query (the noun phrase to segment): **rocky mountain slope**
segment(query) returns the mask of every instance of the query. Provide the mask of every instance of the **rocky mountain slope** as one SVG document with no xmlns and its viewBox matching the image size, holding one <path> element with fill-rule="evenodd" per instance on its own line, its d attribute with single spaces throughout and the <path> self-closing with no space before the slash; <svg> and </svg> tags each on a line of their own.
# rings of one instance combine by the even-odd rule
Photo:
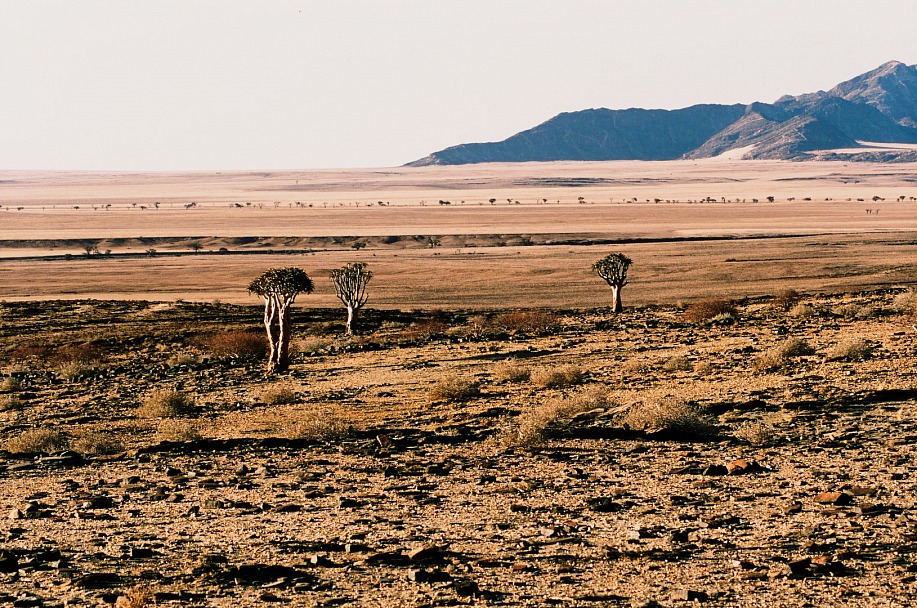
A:
<svg viewBox="0 0 917 608">
<path fill-rule="evenodd" d="M 849 160 L 865 159 L 876 160 L 877 156 L 867 143 L 917 144 L 917 67 L 893 60 L 871 71 L 839 84 L 830 90 L 796 96 L 784 96 L 772 104 L 756 102 L 749 105 L 701 105 L 675 110 L 628 109 L 624 110 L 592 109 L 561 114 L 537 126 L 499 142 L 466 144 L 450 147 L 408 164 L 414 166 L 465 164 L 485 162 L 514 162 L 568 160 L 671 160 L 681 158 L 705 158 L 740 149 L 742 159 L 811 159 L 814 152 L 861 147 L 863 154 L 847 153 Z M 889 161 L 917 161 L 917 151 L 903 148 L 889 152 L 885 149 L 879 159 Z"/>
</svg>

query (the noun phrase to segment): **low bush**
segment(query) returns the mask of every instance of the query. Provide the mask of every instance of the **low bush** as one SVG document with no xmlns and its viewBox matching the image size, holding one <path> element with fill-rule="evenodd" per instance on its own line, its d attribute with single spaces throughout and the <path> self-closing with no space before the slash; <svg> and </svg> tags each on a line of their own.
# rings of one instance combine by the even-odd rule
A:
<svg viewBox="0 0 917 608">
<path fill-rule="evenodd" d="M 870 358 L 874 352 L 874 348 L 867 340 L 856 338 L 838 344 L 829 349 L 826 353 L 826 360 L 831 361 L 861 361 Z"/>
<path fill-rule="evenodd" d="M 0 395 L 0 411 L 10 411 L 22 409 L 24 403 L 16 394 L 7 394 L 5 395 Z"/>
<path fill-rule="evenodd" d="M 917 316 L 917 291 L 911 290 L 907 291 L 896 295 L 892 302 L 892 307 L 897 313 L 913 316 Z"/>
<path fill-rule="evenodd" d="M 598 389 L 588 390 L 569 397 L 551 399 L 542 404 L 523 410 L 517 418 L 515 426 L 504 434 L 504 443 L 511 447 L 531 449 L 542 445 L 554 432 L 559 430 L 578 414 L 600 408 L 606 408 L 611 404 L 605 391 Z"/>
<path fill-rule="evenodd" d="M 265 387 L 258 391 L 257 396 L 258 400 L 268 405 L 281 405 L 295 403 L 298 399 L 298 395 L 292 387 L 282 384 L 277 384 Z"/>
<path fill-rule="evenodd" d="M 250 330 L 234 330 L 217 333 L 201 340 L 201 346 L 217 357 L 236 357 L 243 358 L 264 356 L 267 350 L 267 338 L 263 332 Z"/>
<path fill-rule="evenodd" d="M 804 356 L 813 355 L 815 352 L 804 339 L 798 338 L 790 338 L 759 355 L 755 360 L 755 366 L 759 369 L 767 370 L 779 368 L 789 363 L 791 359 Z"/>
<path fill-rule="evenodd" d="M 531 380 L 533 384 L 539 388 L 546 389 L 558 389 L 571 387 L 579 384 L 584 380 L 585 375 L 582 369 L 572 365 L 566 365 L 558 367 L 545 367 L 534 370 L 531 374 Z"/>
<path fill-rule="evenodd" d="M 692 371 L 694 367 L 691 361 L 685 356 L 676 355 L 667 359 L 662 365 L 662 370 L 671 372 L 678 371 Z"/>
<path fill-rule="evenodd" d="M 561 329 L 560 317 L 554 313 L 546 311 L 514 311 L 498 315 L 491 323 L 492 327 L 497 330 L 512 335 L 521 334 L 529 336 L 540 336 L 553 335 Z"/>
<path fill-rule="evenodd" d="M 685 321 L 691 323 L 697 323 L 707 321 L 725 322 L 738 316 L 737 310 L 734 304 L 728 300 L 710 298 L 697 301 L 688 306 L 683 315 Z"/>
<path fill-rule="evenodd" d="M 736 428 L 733 434 L 735 438 L 750 445 L 759 447 L 769 445 L 774 442 L 775 432 L 774 426 L 764 421 L 750 421 L 743 423 Z"/>
<path fill-rule="evenodd" d="M 37 454 L 41 453 L 48 454 L 62 451 L 69 448 L 69 438 L 60 430 L 44 428 L 25 431 L 16 436 L 9 439 L 4 443 L 4 449 L 13 454 Z"/>
<path fill-rule="evenodd" d="M 167 418 L 159 422 L 156 429 L 156 437 L 158 441 L 182 442 L 195 441 L 202 439 L 202 435 L 199 426 L 193 422 L 170 419 Z"/>
<path fill-rule="evenodd" d="M 288 428 L 288 437 L 292 439 L 325 442 L 333 442 L 345 439 L 351 432 L 350 426 L 332 409 L 314 411 L 311 416 L 305 420 L 294 423 Z"/>
<path fill-rule="evenodd" d="M 449 375 L 437 381 L 430 390 L 430 396 L 433 401 L 460 402 L 468 401 L 480 395 L 480 386 L 477 381 L 457 375 Z"/>
<path fill-rule="evenodd" d="M 22 382 L 16 377 L 11 376 L 0 380 L 0 392 L 16 392 L 22 390 Z"/>
<path fill-rule="evenodd" d="M 818 312 L 816 308 L 810 304 L 801 302 L 791 307 L 787 312 L 787 315 L 794 318 L 808 318 L 817 316 Z"/>
<path fill-rule="evenodd" d="M 671 435 L 675 438 L 689 440 L 710 438 L 716 435 L 717 428 L 712 419 L 695 405 L 679 400 L 662 400 L 635 404 L 624 416 L 622 422 L 627 427 L 653 434 L 660 433 Z"/>
<path fill-rule="evenodd" d="M 530 367 L 521 364 L 513 360 L 508 360 L 495 364 L 492 371 L 495 380 L 499 382 L 518 383 L 528 381 L 531 376 L 531 371 Z"/>
<path fill-rule="evenodd" d="M 876 309 L 869 305 L 854 303 L 849 303 L 832 310 L 832 313 L 847 320 L 862 320 L 874 317 L 877 313 Z"/>
<path fill-rule="evenodd" d="M 86 455 L 105 455 L 116 454 L 124 451 L 124 444 L 117 437 L 112 434 L 108 433 L 86 432 L 71 441 L 70 448 L 77 452 Z"/>
<path fill-rule="evenodd" d="M 784 289 L 775 294 L 771 302 L 773 308 L 786 312 L 793 308 L 799 301 L 801 296 L 795 289 Z"/>
<path fill-rule="evenodd" d="M 194 399 L 186 394 L 173 389 L 158 389 L 150 392 L 145 395 L 137 411 L 137 415 L 143 418 L 165 418 L 188 415 L 194 409 Z"/>
</svg>

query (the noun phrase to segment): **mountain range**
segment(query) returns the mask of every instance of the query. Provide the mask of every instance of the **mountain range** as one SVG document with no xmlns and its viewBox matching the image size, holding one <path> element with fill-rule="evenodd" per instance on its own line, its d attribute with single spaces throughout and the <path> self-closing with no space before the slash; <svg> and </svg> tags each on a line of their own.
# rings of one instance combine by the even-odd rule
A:
<svg viewBox="0 0 917 608">
<path fill-rule="evenodd" d="M 672 110 L 630 108 L 622 110 L 594 109 L 562 113 L 539 125 L 498 142 L 461 144 L 435 152 L 406 166 L 452 165 L 488 162 L 638 160 L 663 160 L 708 158 L 729 153 L 733 158 L 794 160 L 813 159 L 887 161 L 917 161 L 917 147 L 909 148 L 903 144 L 917 144 L 917 67 L 891 60 L 873 70 L 839 84 L 830 90 L 796 96 L 784 96 L 774 102 L 730 105 L 707 104 Z"/>
</svg>

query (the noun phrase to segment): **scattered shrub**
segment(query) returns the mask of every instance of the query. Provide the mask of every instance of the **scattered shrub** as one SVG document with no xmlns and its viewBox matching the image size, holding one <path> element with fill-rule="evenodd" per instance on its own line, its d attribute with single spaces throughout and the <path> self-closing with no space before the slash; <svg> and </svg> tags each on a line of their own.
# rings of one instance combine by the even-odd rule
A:
<svg viewBox="0 0 917 608">
<path fill-rule="evenodd" d="M 303 440 L 325 442 L 333 442 L 345 439 L 350 433 L 350 427 L 332 408 L 316 412 L 305 420 L 294 423 L 288 429 L 288 438 Z"/>
<path fill-rule="evenodd" d="M 829 349 L 826 355 L 826 359 L 830 361 L 862 361 L 872 356 L 874 349 L 865 339 L 856 338 L 840 343 Z"/>
<path fill-rule="evenodd" d="M 517 417 L 516 425 L 503 435 L 504 443 L 509 446 L 530 449 L 542 445 L 550 436 L 552 432 L 560 429 L 564 424 L 568 423 L 578 414 L 600 408 L 607 408 L 611 403 L 603 389 L 594 389 L 585 391 L 567 398 L 556 398 L 539 405 L 526 409 Z"/>
<path fill-rule="evenodd" d="M 65 345 L 55 348 L 50 358 L 50 361 L 61 366 L 77 364 L 81 364 L 84 366 L 91 366 L 98 362 L 102 357 L 102 351 L 98 346 L 87 343 Z"/>
<path fill-rule="evenodd" d="M 34 454 L 43 453 L 48 454 L 62 451 L 68 449 L 69 441 L 66 435 L 59 430 L 51 429 L 34 429 L 23 432 L 17 436 L 7 440 L 4 445 L 4 449 L 13 454 Z"/>
<path fill-rule="evenodd" d="M 24 405 L 22 400 L 17 395 L 11 394 L 8 394 L 0 396 L 0 411 L 9 411 L 21 409 Z"/>
<path fill-rule="evenodd" d="M 788 316 L 796 318 L 809 318 L 817 315 L 818 313 L 815 307 L 810 304 L 800 302 L 791 307 L 787 312 Z"/>
<path fill-rule="evenodd" d="M 623 416 L 623 423 L 629 428 L 650 433 L 662 433 L 669 434 L 681 439 L 704 439 L 712 437 L 716 434 L 716 426 L 710 417 L 705 414 L 695 405 L 680 400 L 664 400 L 664 401 L 641 403 L 635 405 Z"/>
<path fill-rule="evenodd" d="M 41 345 L 22 345 L 17 347 L 10 353 L 9 357 L 11 361 L 16 361 L 41 360 L 45 361 L 50 359 L 52 350 L 49 346 Z"/>
<path fill-rule="evenodd" d="M 79 380 L 88 374 L 93 371 L 93 367 L 85 362 L 78 360 L 70 360 L 59 364 L 55 370 L 58 377 L 68 381 L 74 382 Z"/>
<path fill-rule="evenodd" d="M 695 373 L 701 376 L 712 374 L 716 371 L 716 366 L 712 362 L 708 361 L 702 361 L 697 363 L 694 367 Z"/>
<path fill-rule="evenodd" d="M 634 374 L 644 374 L 651 371 L 654 367 L 654 362 L 646 359 L 637 359 L 633 360 L 629 360 L 622 365 L 623 371 Z"/>
<path fill-rule="evenodd" d="M 795 289 L 784 289 L 775 294 L 771 303 L 772 307 L 778 310 L 788 311 L 798 303 L 800 299 L 800 295 Z"/>
<path fill-rule="evenodd" d="M 430 396 L 433 401 L 464 402 L 470 400 L 480 395 L 480 387 L 478 382 L 474 380 L 456 375 L 450 375 L 437 381 L 430 390 Z"/>
<path fill-rule="evenodd" d="M 12 376 L 3 379 L 0 383 L 0 392 L 16 392 L 22 390 L 22 385 L 21 381 L 17 378 Z"/>
<path fill-rule="evenodd" d="M 267 339 L 263 332 L 252 330 L 234 330 L 217 333 L 202 340 L 202 346 L 218 357 L 236 357 L 243 358 L 264 356 L 267 351 Z"/>
<path fill-rule="evenodd" d="M 166 363 L 171 367 L 192 365 L 198 362 L 197 358 L 194 354 L 185 352 L 175 354 L 168 359 Z"/>
<path fill-rule="evenodd" d="M 722 322 L 734 320 L 737 315 L 737 310 L 732 302 L 721 299 L 704 299 L 693 303 L 686 309 L 683 316 L 685 320 L 690 323 L 697 323 L 705 321 Z"/>
<path fill-rule="evenodd" d="M 304 337 L 294 338 L 291 347 L 291 352 L 300 353 L 306 355 L 313 355 L 327 352 L 332 348 L 334 341 L 328 337 L 318 336 L 302 336 Z"/>
<path fill-rule="evenodd" d="M 155 603 L 153 595 L 146 586 L 141 585 L 132 588 L 125 592 L 125 594 L 117 597 L 114 608 L 148 608 Z"/>
<path fill-rule="evenodd" d="M 164 419 L 157 425 L 157 439 L 160 441 L 181 442 L 196 441 L 202 439 L 202 435 L 198 426 L 193 422 L 170 419 Z"/>
<path fill-rule="evenodd" d="M 774 426 L 764 421 L 751 421 L 740 424 L 736 429 L 733 434 L 735 438 L 739 440 L 754 446 L 765 446 L 771 444 L 774 439 L 775 433 Z"/>
<path fill-rule="evenodd" d="M 775 369 L 786 365 L 790 359 L 798 357 L 811 355 L 815 352 L 804 339 L 798 338 L 790 338 L 759 355 L 755 361 L 755 366 L 760 369 Z"/>
<path fill-rule="evenodd" d="M 77 452 L 86 455 L 101 455 L 116 454 L 124 451 L 124 445 L 119 439 L 111 434 L 99 433 L 85 433 L 73 439 L 71 443 L 70 448 Z"/>
<path fill-rule="evenodd" d="M 400 332 L 400 339 L 407 342 L 422 343 L 446 335 L 449 330 L 449 325 L 444 321 L 437 318 L 433 318 L 414 323 Z"/>
<path fill-rule="evenodd" d="M 493 374 L 495 381 L 502 382 L 516 383 L 528 381 L 531 376 L 531 369 L 527 366 L 522 365 L 513 360 L 507 360 L 496 364 L 493 368 Z"/>
<path fill-rule="evenodd" d="M 194 406 L 194 400 L 186 394 L 173 389 L 159 389 L 147 393 L 137 411 L 137 415 L 144 418 L 164 418 L 187 415 L 191 412 Z"/>
<path fill-rule="evenodd" d="M 693 364 L 686 356 L 675 355 L 666 360 L 662 365 L 663 370 L 672 372 L 677 371 L 693 371 Z"/>
<path fill-rule="evenodd" d="M 835 308 L 832 312 L 836 315 L 848 320 L 861 320 L 870 318 L 876 315 L 876 311 L 872 306 L 854 303 L 851 303 Z"/>
<path fill-rule="evenodd" d="M 257 397 L 260 401 L 268 405 L 279 405 L 295 403 L 298 399 L 298 395 L 292 387 L 281 384 L 265 387 L 258 392 Z"/>
<path fill-rule="evenodd" d="M 912 316 L 917 315 L 917 291 L 911 290 L 907 291 L 896 295 L 892 303 L 892 308 L 900 313 Z"/>
<path fill-rule="evenodd" d="M 498 316 L 493 320 L 492 325 L 499 330 L 511 335 L 520 334 L 531 336 L 542 336 L 556 334 L 561 328 L 560 317 L 553 313 L 545 311 L 516 311 L 504 313 Z"/>
<path fill-rule="evenodd" d="M 545 367 L 536 369 L 531 374 L 531 380 L 535 386 L 544 389 L 557 389 L 570 387 L 579 384 L 584 380 L 585 374 L 580 368 L 572 365 L 567 365 L 558 367 Z"/>
</svg>

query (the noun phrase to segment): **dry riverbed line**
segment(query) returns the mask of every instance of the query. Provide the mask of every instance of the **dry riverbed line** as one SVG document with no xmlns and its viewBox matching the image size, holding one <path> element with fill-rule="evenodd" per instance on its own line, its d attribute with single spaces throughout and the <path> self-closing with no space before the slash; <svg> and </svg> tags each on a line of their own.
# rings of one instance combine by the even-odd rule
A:
<svg viewBox="0 0 917 608">
<path fill-rule="evenodd" d="M 363 310 L 357 335 L 345 336 L 341 310 L 297 308 L 290 371 L 265 378 L 260 308 L 215 304 L 82 301 L 0 303 L 0 475 L 7 490 L 0 500 L 0 604 L 17 606 L 290 605 L 559 605 L 678 606 L 695 602 L 728 606 L 906 606 L 917 589 L 917 519 L 913 456 L 917 429 L 917 296 L 902 289 L 826 296 L 785 292 L 749 301 L 704 300 L 686 306 L 627 309 L 620 316 L 601 310 L 451 311 L 414 312 Z"/>
</svg>

